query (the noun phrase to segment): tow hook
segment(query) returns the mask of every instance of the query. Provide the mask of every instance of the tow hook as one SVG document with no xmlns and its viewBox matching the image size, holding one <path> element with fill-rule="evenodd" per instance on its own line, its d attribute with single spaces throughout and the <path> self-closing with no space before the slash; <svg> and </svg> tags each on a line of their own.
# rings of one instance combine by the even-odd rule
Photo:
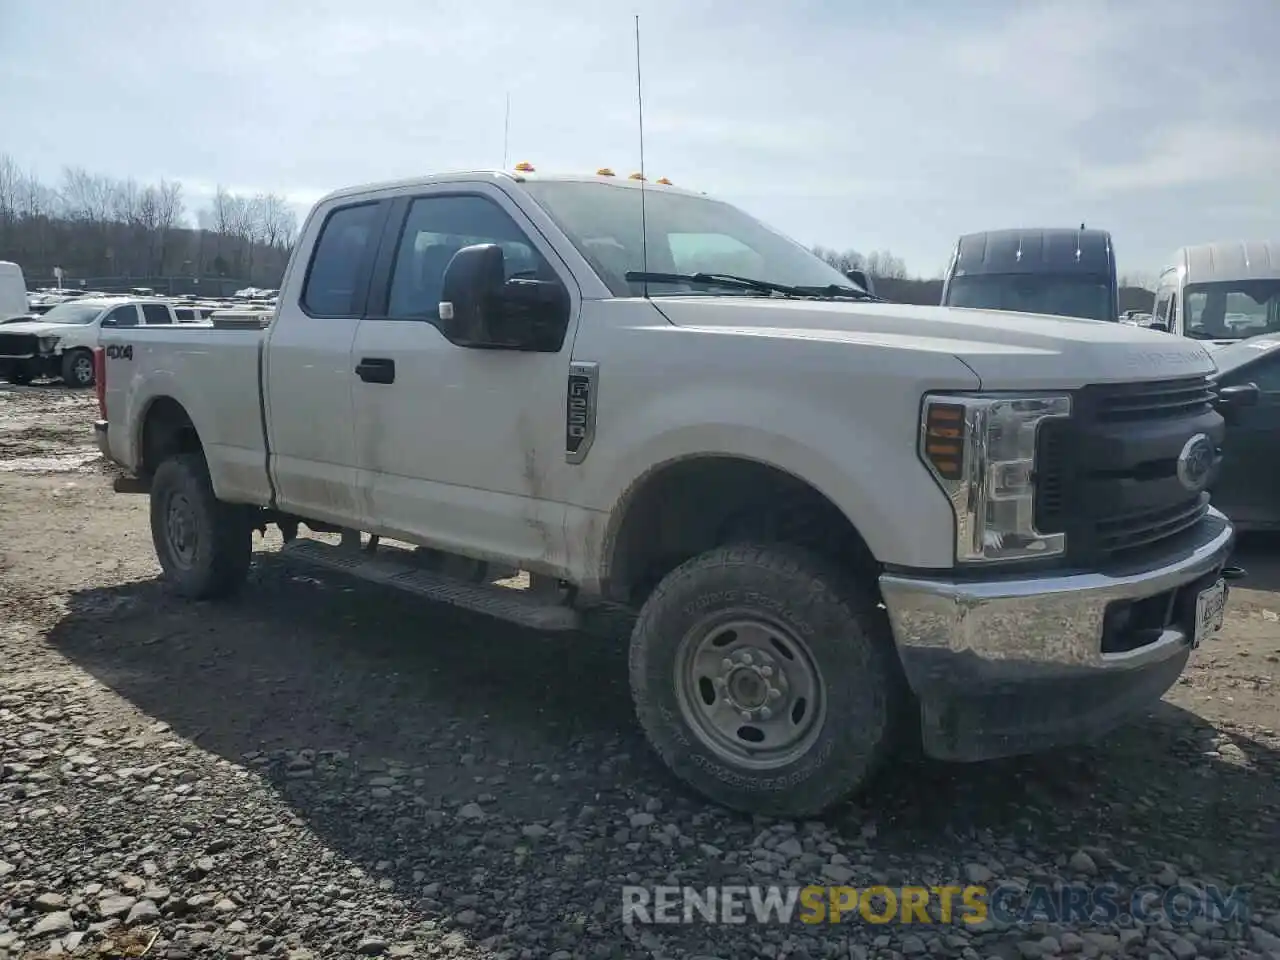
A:
<svg viewBox="0 0 1280 960">
<path fill-rule="evenodd" d="M 1242 580 L 1247 577 L 1247 572 L 1243 567 L 1235 566 L 1227 566 L 1223 568 L 1221 575 L 1224 580 L 1229 582 Z"/>
</svg>

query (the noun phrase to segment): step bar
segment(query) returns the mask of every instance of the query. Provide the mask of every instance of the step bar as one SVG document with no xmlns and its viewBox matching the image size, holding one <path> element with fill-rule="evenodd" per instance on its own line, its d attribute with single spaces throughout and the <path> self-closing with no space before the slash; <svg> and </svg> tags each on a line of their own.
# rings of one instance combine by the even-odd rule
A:
<svg viewBox="0 0 1280 960">
<path fill-rule="evenodd" d="M 427 570 L 394 556 L 398 552 L 411 559 L 412 553 L 392 547 L 380 547 L 375 550 L 330 544 L 301 536 L 286 544 L 281 551 L 282 557 L 327 569 L 348 574 L 363 580 L 393 587 L 429 600 L 545 632 L 577 631 L 586 628 L 582 611 L 529 594 L 525 591 L 492 583 L 472 583 Z"/>
</svg>

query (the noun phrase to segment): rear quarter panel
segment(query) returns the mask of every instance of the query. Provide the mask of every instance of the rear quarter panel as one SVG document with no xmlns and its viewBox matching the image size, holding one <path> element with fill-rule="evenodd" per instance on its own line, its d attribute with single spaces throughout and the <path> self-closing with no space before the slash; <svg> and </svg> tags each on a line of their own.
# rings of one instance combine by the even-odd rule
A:
<svg viewBox="0 0 1280 960">
<path fill-rule="evenodd" d="M 181 328 L 148 327 L 102 331 L 106 370 L 106 402 L 112 457 L 136 472 L 141 466 L 143 424 L 154 403 L 165 396 L 183 406 L 195 427 L 204 450 L 216 494 L 226 501 L 266 504 L 269 499 L 259 395 L 258 356 L 263 330 L 224 330 L 186 325 Z"/>
</svg>

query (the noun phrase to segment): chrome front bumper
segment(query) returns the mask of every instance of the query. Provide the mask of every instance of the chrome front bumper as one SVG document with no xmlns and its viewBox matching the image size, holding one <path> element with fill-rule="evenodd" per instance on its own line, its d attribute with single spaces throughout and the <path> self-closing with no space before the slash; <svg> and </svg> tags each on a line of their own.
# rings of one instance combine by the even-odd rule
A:
<svg viewBox="0 0 1280 960">
<path fill-rule="evenodd" d="M 882 575 L 880 586 L 906 677 L 921 703 L 927 749 L 934 755 L 975 758 L 1024 751 L 1014 743 L 1025 733 L 1034 744 L 1076 739 L 1112 725 L 1125 714 L 1154 702 L 1176 681 L 1192 648 L 1192 625 L 1185 617 L 1164 625 L 1150 641 L 1139 645 L 1111 642 L 1118 652 L 1106 652 L 1103 640 L 1108 609 L 1120 603 L 1167 595 L 1171 609 L 1184 609 L 1190 593 L 1215 582 L 1230 557 L 1235 533 L 1224 515 L 1212 508 L 1189 543 L 1156 564 L 1135 565 L 1094 573 L 995 578 L 983 581 L 950 580 L 898 575 Z"/>
</svg>

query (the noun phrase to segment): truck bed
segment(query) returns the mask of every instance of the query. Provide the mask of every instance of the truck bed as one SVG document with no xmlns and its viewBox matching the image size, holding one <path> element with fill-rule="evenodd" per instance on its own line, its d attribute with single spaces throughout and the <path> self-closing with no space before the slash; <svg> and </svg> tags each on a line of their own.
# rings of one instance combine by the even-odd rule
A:
<svg viewBox="0 0 1280 960">
<path fill-rule="evenodd" d="M 140 430 L 110 430 L 109 442 L 113 458 L 135 472 L 141 468 L 146 417 L 156 398 L 167 396 L 182 406 L 203 441 L 219 497 L 264 504 L 269 500 L 261 377 L 264 331 L 257 322 L 204 323 L 102 330 L 105 418 L 109 424 L 143 424 Z M 134 376 L 135 371 L 146 371 L 146 378 Z"/>
</svg>

